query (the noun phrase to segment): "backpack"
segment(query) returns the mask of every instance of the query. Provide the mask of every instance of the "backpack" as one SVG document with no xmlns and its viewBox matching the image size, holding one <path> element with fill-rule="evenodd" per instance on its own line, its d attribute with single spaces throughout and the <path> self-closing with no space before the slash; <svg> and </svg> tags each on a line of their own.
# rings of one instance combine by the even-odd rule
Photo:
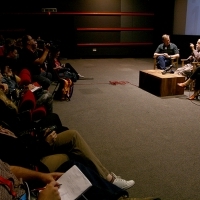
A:
<svg viewBox="0 0 200 200">
<path fill-rule="evenodd" d="M 65 78 L 67 79 L 61 78 L 60 81 L 59 86 L 57 91 L 55 91 L 54 98 L 56 100 L 65 100 L 70 101 L 71 98 L 73 93 L 73 89 L 74 85 L 71 79 Z"/>
</svg>

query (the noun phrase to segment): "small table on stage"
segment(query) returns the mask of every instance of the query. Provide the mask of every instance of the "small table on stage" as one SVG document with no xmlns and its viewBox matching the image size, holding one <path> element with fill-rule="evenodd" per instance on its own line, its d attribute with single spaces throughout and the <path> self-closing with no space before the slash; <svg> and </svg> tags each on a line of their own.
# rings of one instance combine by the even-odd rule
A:
<svg viewBox="0 0 200 200">
<path fill-rule="evenodd" d="M 181 87 L 176 84 L 179 83 L 180 83 L 185 81 L 185 77 L 181 75 L 179 75 L 167 73 L 163 75 L 161 72 L 163 71 L 161 70 L 141 70 L 139 74 L 139 88 L 140 88 L 157 96 L 164 96 L 183 95 L 184 93 L 184 88 Z"/>
</svg>

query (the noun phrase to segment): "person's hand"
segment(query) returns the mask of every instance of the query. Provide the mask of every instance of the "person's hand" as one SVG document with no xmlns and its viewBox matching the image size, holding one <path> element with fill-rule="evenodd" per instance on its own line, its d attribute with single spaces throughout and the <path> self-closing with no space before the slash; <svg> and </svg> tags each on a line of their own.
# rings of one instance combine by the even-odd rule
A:
<svg viewBox="0 0 200 200">
<path fill-rule="evenodd" d="M 36 86 L 32 84 L 30 84 L 27 86 L 29 90 L 31 90 L 35 88 Z"/>
<path fill-rule="evenodd" d="M 38 200 L 61 200 L 61 199 L 60 195 L 58 191 L 58 187 L 56 185 L 58 184 L 54 181 L 53 181 L 48 184 L 47 185 L 45 189 L 39 193 Z"/>
<path fill-rule="evenodd" d="M 167 58 L 169 58 L 169 57 L 168 53 L 164 53 L 163 56 Z"/>
<path fill-rule="evenodd" d="M 3 89 L 4 92 L 6 93 L 8 90 L 8 85 L 4 83 L 0 83 L 0 88 Z"/>
<path fill-rule="evenodd" d="M 7 76 L 13 76 L 12 70 L 9 68 L 8 73 L 7 71 Z"/>
<path fill-rule="evenodd" d="M 57 172 L 54 172 L 50 173 L 42 173 L 40 179 L 43 183 L 47 184 L 53 181 L 55 181 L 63 175 L 63 173 Z"/>
<path fill-rule="evenodd" d="M 46 142 L 49 143 L 50 147 L 51 146 L 55 143 L 57 137 L 57 133 L 54 131 L 48 135 L 45 139 Z M 48 128 L 45 132 L 44 137 L 48 134 Z"/>
<path fill-rule="evenodd" d="M 193 51 L 194 49 L 194 44 L 192 43 L 190 43 L 190 47 Z"/>
<path fill-rule="evenodd" d="M 48 42 L 44 47 L 44 51 L 45 51 L 49 52 L 50 46 L 50 44 Z"/>
</svg>

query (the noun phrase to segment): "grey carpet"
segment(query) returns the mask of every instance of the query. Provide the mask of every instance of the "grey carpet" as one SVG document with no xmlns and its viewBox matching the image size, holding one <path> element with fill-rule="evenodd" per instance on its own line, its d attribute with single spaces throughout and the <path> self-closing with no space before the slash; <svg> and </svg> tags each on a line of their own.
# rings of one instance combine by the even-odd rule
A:
<svg viewBox="0 0 200 200">
<path fill-rule="evenodd" d="M 153 59 L 141 59 L 128 58 L 124 59 L 86 59 L 64 60 L 64 62 L 68 62 L 81 74 L 87 77 L 93 77 L 95 80 L 80 80 L 75 83 L 74 93 L 70 102 L 64 102 L 54 101 L 54 112 L 58 113 L 63 123 L 71 129 L 75 129 L 79 131 L 105 166 L 118 175 L 120 175 L 126 179 L 133 179 L 137 183 L 128 191 L 131 197 L 143 197 L 154 196 L 159 197 L 163 200 L 196 200 L 200 199 L 200 162 L 199 155 L 200 147 L 199 143 L 200 139 L 200 127 L 199 123 L 200 111 L 200 102 L 196 101 L 191 102 L 187 99 L 189 92 L 185 90 L 185 95 L 160 98 L 138 88 L 139 80 L 139 70 L 149 69 L 153 69 Z M 108 81 L 127 81 L 128 83 L 124 85 L 111 85 Z M 52 91 L 54 86 L 50 86 Z"/>
</svg>

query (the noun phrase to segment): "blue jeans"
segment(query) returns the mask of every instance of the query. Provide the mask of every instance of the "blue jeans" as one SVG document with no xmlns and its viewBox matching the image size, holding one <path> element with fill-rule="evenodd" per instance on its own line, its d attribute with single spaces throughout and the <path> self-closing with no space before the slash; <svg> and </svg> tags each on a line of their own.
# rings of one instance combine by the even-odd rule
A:
<svg viewBox="0 0 200 200">
<path fill-rule="evenodd" d="M 157 68 L 160 69 L 165 70 L 165 68 L 171 65 L 171 59 L 167 58 L 166 58 L 163 56 L 158 56 L 157 59 Z"/>
</svg>

